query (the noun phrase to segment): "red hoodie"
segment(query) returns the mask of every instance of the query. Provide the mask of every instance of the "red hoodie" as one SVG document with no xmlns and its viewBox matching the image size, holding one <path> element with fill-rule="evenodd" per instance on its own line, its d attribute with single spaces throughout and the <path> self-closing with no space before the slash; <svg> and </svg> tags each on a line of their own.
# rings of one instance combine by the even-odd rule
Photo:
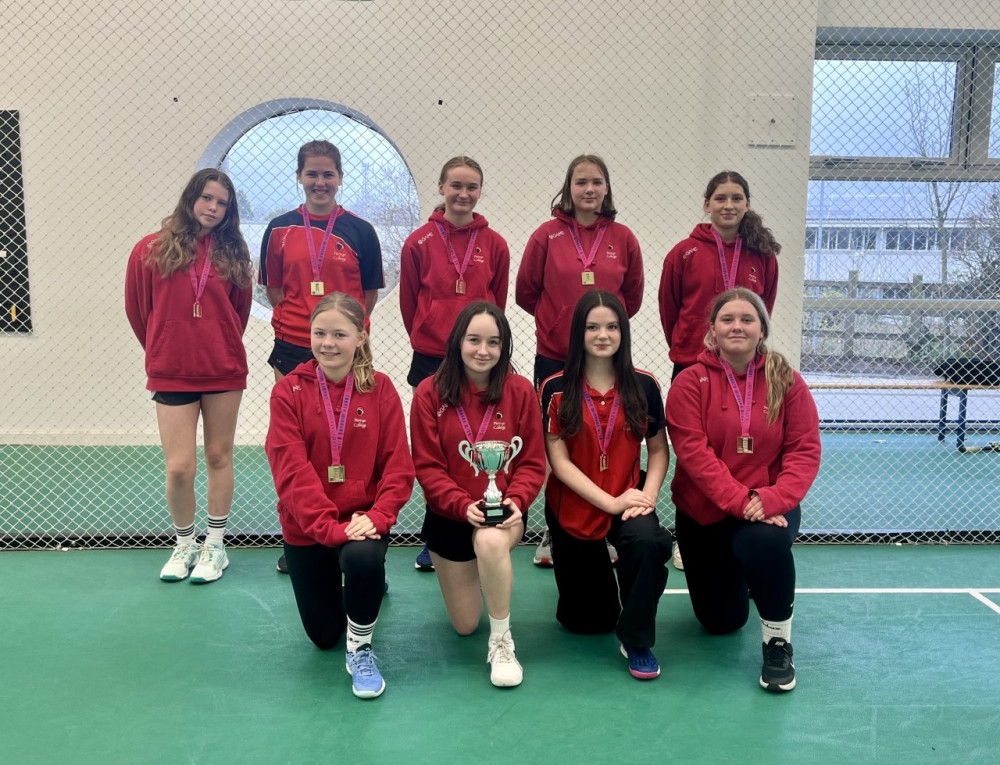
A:
<svg viewBox="0 0 1000 765">
<path fill-rule="evenodd" d="M 820 467 L 821 449 L 817 408 L 805 383 L 797 371 L 774 424 L 766 425 L 767 385 L 764 370 L 765 356 L 757 355 L 750 430 L 753 441 L 753 454 L 736 453 L 737 440 L 741 433 L 739 410 L 729 382 L 716 354 L 705 350 L 695 364 L 683 370 L 669 388 L 666 407 L 667 428 L 676 460 L 675 474 L 671 484 L 672 499 L 677 509 L 703 525 L 717 522 L 728 516 L 742 518 L 752 490 L 759 495 L 767 518 L 783 514 L 800 504 L 812 484 Z M 746 374 L 735 376 L 742 396 L 745 391 Z"/>
<path fill-rule="evenodd" d="M 474 301 L 488 301 L 504 311 L 507 299 L 510 257 L 507 242 L 488 226 L 488 222 L 483 216 L 474 213 L 473 221 L 466 226 L 456 227 L 445 218 L 442 210 L 435 210 L 427 223 L 416 230 L 408 237 L 402 249 L 400 268 L 400 310 L 413 350 L 437 358 L 445 357 L 446 341 L 458 315 L 465 306 Z M 451 261 L 447 245 L 440 235 L 438 225 L 445 227 L 459 264 L 463 262 L 472 233 L 476 231 L 476 244 L 464 274 L 465 294 L 456 293 L 458 273 Z"/>
<path fill-rule="evenodd" d="M 552 219 L 534 231 L 528 242 L 517 274 L 515 295 L 517 304 L 536 318 L 537 354 L 564 362 L 568 351 L 570 323 L 573 311 L 580 297 L 589 289 L 598 288 L 611 292 L 621 299 L 630 318 L 637 313 L 642 303 L 644 275 L 640 246 L 633 232 L 625 226 L 604 216 L 589 226 L 578 226 L 573 217 L 555 208 Z M 605 229 L 599 250 L 593 265 L 594 285 L 583 285 L 581 276 L 583 267 L 571 233 L 573 226 L 577 226 L 584 254 L 588 254 L 600 230 Z"/>
<path fill-rule="evenodd" d="M 413 491 L 414 470 L 406 439 L 405 423 L 400 399 L 389 377 L 376 371 L 374 388 L 363 394 L 353 390 L 341 457 L 347 479 L 338 484 L 326 480 L 331 463 L 330 430 L 316 375 L 316 360 L 300 365 L 275 385 L 270 398 L 270 423 L 265 445 L 278 497 L 278 512 L 284 538 L 289 544 L 339 546 L 348 541 L 344 530 L 355 512 L 367 513 L 379 534 L 387 534 Z M 346 381 L 327 384 L 336 419 L 340 417 Z"/>
<path fill-rule="evenodd" d="M 483 470 L 476 476 L 472 467 L 458 452 L 459 442 L 468 439 L 455 408 L 441 402 L 433 378 L 427 378 L 418 385 L 411 409 L 411 431 L 415 467 L 429 507 L 433 511 L 452 520 L 467 522 L 466 510 L 469 504 L 483 498 L 489 479 Z M 540 410 L 532 382 L 511 372 L 505 380 L 502 394 L 483 439 L 510 442 L 515 435 L 523 440 L 521 452 L 511 461 L 509 472 L 499 471 L 494 479 L 504 497 L 512 499 L 524 515 L 539 493 L 545 477 L 546 462 Z M 474 433 L 478 431 L 487 407 L 481 400 L 481 393 L 469 387 L 461 397 L 462 405 Z"/>
<path fill-rule="evenodd" d="M 693 364 L 705 347 L 703 341 L 708 328 L 708 315 L 715 297 L 726 289 L 720 265 L 717 244 L 712 232 L 712 224 L 702 223 L 696 226 L 688 238 L 678 243 L 668 254 L 664 262 L 659 289 L 659 306 L 661 322 L 669 350 L 669 357 L 674 364 Z M 778 282 L 778 262 L 776 256 L 763 254 L 743 248 L 734 284 L 752 290 L 761 296 L 769 314 L 773 311 Z M 723 245 L 728 270 L 732 263 L 735 241 Z"/>
<path fill-rule="evenodd" d="M 139 241 L 132 250 L 127 266 L 125 286 L 125 311 L 134 333 L 146 352 L 145 365 L 148 390 L 162 392 L 215 392 L 245 389 L 248 367 L 242 336 L 248 322 L 252 300 L 252 284 L 242 288 L 227 279 L 221 278 L 211 266 L 201 299 L 202 317 L 197 319 L 193 314 L 195 294 L 188 268 L 178 269 L 164 280 L 157 268 L 146 265 L 147 254 L 154 246 L 158 234 L 150 234 Z M 194 270 L 199 281 L 208 252 L 209 236 L 198 241 Z"/>
</svg>

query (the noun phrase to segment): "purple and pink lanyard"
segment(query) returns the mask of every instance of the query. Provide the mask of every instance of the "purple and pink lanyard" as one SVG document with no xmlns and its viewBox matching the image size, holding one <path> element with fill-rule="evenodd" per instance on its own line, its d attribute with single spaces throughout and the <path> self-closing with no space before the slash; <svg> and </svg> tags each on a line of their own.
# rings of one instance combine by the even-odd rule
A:
<svg viewBox="0 0 1000 765">
<path fill-rule="evenodd" d="M 463 407 L 460 404 L 455 407 L 462 426 L 470 445 L 472 445 L 482 440 L 496 409 L 496 404 L 490 404 L 487 408 L 474 439 L 470 423 Z"/>
<path fill-rule="evenodd" d="M 606 224 L 599 226 L 594 241 L 588 254 L 585 256 L 581 239 L 575 223 L 568 226 L 571 237 L 583 267 L 583 279 L 585 284 L 593 284 L 593 266 L 603 237 L 608 227 Z M 589 281 L 586 274 L 590 274 Z"/>
<path fill-rule="evenodd" d="M 354 381 L 354 376 L 353 372 L 347 374 L 339 421 L 335 416 L 328 387 L 323 370 L 317 366 L 316 373 L 326 413 L 330 434 L 331 463 L 328 478 L 329 482 L 339 482 L 344 480 L 343 466 L 341 459 L 347 416 L 353 391 Z"/>
<path fill-rule="evenodd" d="M 733 261 L 727 275 L 726 263 L 723 239 L 713 227 L 711 230 L 717 245 L 721 271 L 723 279 L 724 290 L 728 290 L 733 289 L 736 285 L 737 272 L 742 248 L 742 237 L 739 236 L 735 239 Z"/>
<path fill-rule="evenodd" d="M 725 360 L 720 357 L 720 361 L 736 400 L 740 417 L 741 436 L 737 443 L 739 452 L 752 452 L 752 442 L 749 437 L 753 398 L 753 389 L 755 374 L 755 364 L 752 359 L 747 369 L 745 389 L 743 394 L 741 395 L 733 369 Z"/>
<path fill-rule="evenodd" d="M 300 210 L 303 219 L 313 278 L 313 282 L 321 282 L 321 270 L 327 247 L 340 211 L 339 205 L 332 211 L 323 235 L 318 256 L 316 250 L 316 246 L 313 238 L 309 213 L 305 205 L 301 205 Z"/>
<path fill-rule="evenodd" d="M 202 268 L 200 278 L 198 277 L 194 262 L 190 265 L 188 271 L 195 297 L 193 305 L 193 318 L 202 318 L 202 310 L 201 299 L 207 284 L 207 280 L 212 266 L 211 258 L 212 236 L 209 235 L 207 243 L 205 259 Z"/>
<path fill-rule="evenodd" d="M 447 248 L 450 260 L 456 271 L 458 277 L 456 283 L 456 294 L 465 294 L 466 288 L 466 284 L 464 276 L 475 248 L 478 230 L 473 230 L 462 262 L 459 264 L 458 258 L 449 236 L 447 229 L 440 222 L 434 221 L 439 233 Z"/>
<path fill-rule="evenodd" d="M 594 422 L 600 451 L 599 468 L 601 472 L 608 469 L 608 451 L 613 433 L 614 427 L 621 403 L 619 393 L 616 388 L 606 430 L 602 429 L 600 419 L 592 398 L 585 386 L 582 393 L 585 404 L 589 410 Z"/>
</svg>

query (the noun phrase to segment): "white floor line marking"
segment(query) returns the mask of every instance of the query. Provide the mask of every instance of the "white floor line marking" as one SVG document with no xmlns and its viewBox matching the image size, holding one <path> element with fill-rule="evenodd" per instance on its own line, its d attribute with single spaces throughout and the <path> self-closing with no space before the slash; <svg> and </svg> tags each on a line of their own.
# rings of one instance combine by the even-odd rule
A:
<svg viewBox="0 0 1000 765">
<path fill-rule="evenodd" d="M 1000 613 L 1000 606 L 980 596 L 981 593 L 1000 594 L 1000 588 L 967 588 L 800 588 L 795 590 L 796 594 L 967 594 L 982 600 Z M 688 589 L 665 589 L 663 594 L 670 595 L 690 594 Z"/>
<path fill-rule="evenodd" d="M 1000 614 L 1000 605 L 983 596 L 981 593 L 987 590 L 983 590 L 979 591 L 973 591 L 969 593 L 974 597 L 996 613 Z"/>
</svg>

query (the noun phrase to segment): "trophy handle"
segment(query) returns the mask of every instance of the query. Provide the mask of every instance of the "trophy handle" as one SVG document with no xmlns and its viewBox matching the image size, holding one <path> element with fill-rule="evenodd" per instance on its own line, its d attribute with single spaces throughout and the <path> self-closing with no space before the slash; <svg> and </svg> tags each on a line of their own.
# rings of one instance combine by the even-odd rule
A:
<svg viewBox="0 0 1000 765">
<path fill-rule="evenodd" d="M 472 445 L 466 440 L 462 440 L 458 446 L 458 451 L 461 457 L 471 464 L 474 470 L 474 475 L 478 478 L 479 469 L 477 461 L 473 455 Z"/>
<path fill-rule="evenodd" d="M 523 440 L 518 436 L 514 436 L 510 443 L 510 455 L 504 466 L 504 470 L 505 474 L 509 474 L 509 467 L 511 462 L 523 448 Z"/>
</svg>

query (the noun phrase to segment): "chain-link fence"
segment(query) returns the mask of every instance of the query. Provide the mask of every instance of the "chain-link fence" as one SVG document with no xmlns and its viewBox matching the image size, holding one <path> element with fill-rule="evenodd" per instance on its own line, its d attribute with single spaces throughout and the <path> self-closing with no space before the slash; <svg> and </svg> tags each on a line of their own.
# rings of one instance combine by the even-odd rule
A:
<svg viewBox="0 0 1000 765">
<path fill-rule="evenodd" d="M 701 220 L 704 183 L 720 169 L 739 169 L 751 182 L 751 203 L 783 245 L 774 339 L 815 388 L 824 428 L 825 464 L 802 513 L 805 538 L 851 542 L 904 533 L 932 539 L 995 541 L 1000 525 L 994 494 L 1000 472 L 1000 397 L 993 363 L 1000 359 L 1000 11 L 987 0 L 960 0 L 946 9 L 927 3 L 788 2 L 784 3 L 539 3 L 535 0 L 480 4 L 223 0 L 207 9 L 157 0 L 130 7 L 99 0 L 60 3 L 12 2 L 0 9 L 0 62 L 6 75 L 0 102 L 0 348 L 4 396 L 0 408 L 0 546 L 31 547 L 69 541 L 107 546 L 161 544 L 170 532 L 153 406 L 143 392 L 142 355 L 124 320 L 121 297 L 125 259 L 132 245 L 171 211 L 187 178 L 197 167 L 222 166 L 236 181 L 246 240 L 255 255 L 267 220 L 302 203 L 294 175 L 297 146 L 320 137 L 338 144 L 345 161 L 340 203 L 375 225 L 381 239 L 386 283 L 371 321 L 376 366 L 392 376 L 408 410 L 409 347 L 396 296 L 400 245 L 438 203 L 437 178 L 444 160 L 461 153 L 476 158 L 486 170 L 480 211 L 511 245 L 513 280 L 527 237 L 546 219 L 570 158 L 591 151 L 607 159 L 620 221 L 634 229 L 644 250 L 646 299 L 633 324 L 635 360 L 667 384 L 670 370 L 656 302 L 664 255 Z M 240 412 L 231 539 L 246 544 L 276 543 L 275 495 L 262 446 L 268 423 L 270 307 L 259 294 L 245 338 L 252 373 Z M 512 302 L 507 309 L 515 335 L 515 364 L 529 375 L 535 344 L 533 320 Z M 397 525 L 398 541 L 413 542 L 423 514 L 418 488 Z M 950 359 L 973 359 L 943 389 L 939 367 Z M 670 526 L 673 512 L 665 489 L 660 514 Z"/>
</svg>

